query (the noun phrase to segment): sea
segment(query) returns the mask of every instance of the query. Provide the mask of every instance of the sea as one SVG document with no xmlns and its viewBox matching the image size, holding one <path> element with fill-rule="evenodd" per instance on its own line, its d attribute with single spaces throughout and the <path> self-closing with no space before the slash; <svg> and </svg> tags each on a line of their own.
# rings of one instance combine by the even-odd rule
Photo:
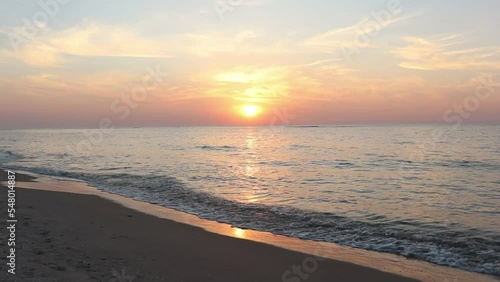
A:
<svg viewBox="0 0 500 282">
<path fill-rule="evenodd" d="M 500 277 L 500 125 L 368 125 L 364 126 L 284 126 L 262 127 L 192 127 L 85 129 L 0 130 L 0 167 L 83 181 L 101 190 L 189 213 L 205 219 L 231 224 L 236 227 L 270 232 L 295 238 L 334 243 L 351 247 L 395 254 L 410 258 Z"/>
</svg>

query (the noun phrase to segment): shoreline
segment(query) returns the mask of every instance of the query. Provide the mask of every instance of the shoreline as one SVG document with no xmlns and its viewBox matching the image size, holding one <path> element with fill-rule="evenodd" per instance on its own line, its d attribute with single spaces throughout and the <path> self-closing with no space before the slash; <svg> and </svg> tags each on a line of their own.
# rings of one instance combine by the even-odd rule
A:
<svg viewBox="0 0 500 282">
<path fill-rule="evenodd" d="M 301 240 L 264 232 L 234 228 L 229 225 L 200 219 L 192 215 L 101 191 L 82 182 L 55 179 L 32 174 L 35 178 L 33 182 L 22 182 L 19 186 L 19 202 L 25 196 L 32 201 L 43 198 L 40 209 L 55 219 L 53 223 L 45 220 L 46 228 L 42 233 L 51 233 L 52 227 L 65 235 L 63 231 L 72 228 L 79 231 L 92 229 L 92 236 L 84 239 L 108 252 L 106 256 L 97 256 L 98 261 L 112 262 L 124 260 L 128 270 L 136 264 L 136 258 L 131 258 L 131 253 L 136 254 L 140 253 L 144 261 L 139 261 L 137 265 L 142 265 L 136 274 L 138 281 L 164 281 L 167 277 L 169 281 L 213 281 L 303 281 L 299 274 L 309 275 L 307 281 L 329 281 L 333 279 L 341 281 L 416 281 L 403 276 L 425 281 L 497 281 L 494 277 L 447 267 L 437 266 L 426 262 L 409 260 L 395 255 L 367 251 L 325 243 Z M 30 209 L 20 205 L 20 214 L 26 210 L 30 212 L 29 221 L 36 226 L 40 218 L 34 203 Z M 78 273 L 83 276 L 88 272 L 70 263 L 63 271 L 50 268 L 59 274 Z M 100 281 L 109 281 L 113 278 L 111 268 L 105 269 L 99 268 L 94 276 Z M 161 266 L 161 261 L 175 264 L 180 258 L 183 263 L 177 263 L 179 271 L 166 271 Z M 75 213 L 73 204 L 79 206 L 77 222 L 68 221 L 67 217 L 58 213 Z M 166 254 L 160 254 L 155 246 L 160 246 L 167 252 L 174 247 L 180 253 L 177 257 Z M 150 240 L 150 249 L 142 250 L 131 247 L 129 245 Z M 94 241 L 102 239 L 99 232 L 101 229 L 116 234 L 98 244 Z M 306 270 L 315 270 L 310 272 L 296 274 L 292 273 L 294 265 L 304 266 Z M 256 266 L 247 280 L 240 275 L 248 271 L 248 264 Z M 51 244 L 64 259 L 70 250 L 60 250 L 56 244 Z M 148 269 L 160 276 L 146 277 L 141 269 Z M 124 250 L 118 250 L 117 242 L 121 240 L 128 243 Z M 99 213 L 100 209 L 125 218 L 108 218 L 112 215 Z M 103 223 L 97 228 L 96 212 L 103 217 Z M 191 244 L 200 244 L 198 248 L 209 247 L 210 252 L 203 252 Z M 144 234 L 123 223 L 144 228 Z M 220 268 L 226 264 L 232 265 L 227 268 Z M 184 237 L 196 238 L 195 242 Z M 63 226 L 52 226 L 61 222 Z M 117 264 L 113 269 L 122 268 Z M 93 210 L 94 206 L 99 206 L 98 210 Z M 68 232 L 74 236 L 79 236 L 73 232 Z M 173 239 L 164 239 L 171 235 Z M 22 233 L 21 227 L 19 231 L 20 237 Z M 183 237 L 178 235 L 183 232 Z"/>
</svg>

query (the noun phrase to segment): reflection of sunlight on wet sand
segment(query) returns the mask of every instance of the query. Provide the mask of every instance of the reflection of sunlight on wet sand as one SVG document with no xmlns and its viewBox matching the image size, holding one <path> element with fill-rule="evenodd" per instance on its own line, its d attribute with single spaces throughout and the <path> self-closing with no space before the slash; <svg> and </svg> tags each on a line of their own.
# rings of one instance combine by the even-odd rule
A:
<svg viewBox="0 0 500 282">
<path fill-rule="evenodd" d="M 239 228 L 233 227 L 235 228 L 232 228 L 234 236 L 240 238 L 246 238 L 245 233 L 247 232 L 244 230 Z"/>
</svg>

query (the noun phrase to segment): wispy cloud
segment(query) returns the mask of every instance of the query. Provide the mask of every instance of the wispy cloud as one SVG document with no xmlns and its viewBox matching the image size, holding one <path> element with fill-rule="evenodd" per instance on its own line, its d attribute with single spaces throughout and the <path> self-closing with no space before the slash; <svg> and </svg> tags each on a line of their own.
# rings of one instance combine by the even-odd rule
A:
<svg viewBox="0 0 500 282">
<path fill-rule="evenodd" d="M 337 53 L 340 48 L 369 48 L 374 47 L 374 43 L 370 39 L 380 32 L 381 29 L 386 28 L 400 22 L 410 19 L 419 15 L 421 13 L 414 13 L 406 15 L 395 15 L 389 16 L 383 21 L 377 21 L 372 18 L 374 17 L 367 17 L 352 25 L 333 29 L 306 39 L 299 44 L 299 46 L 318 52 L 329 53 Z"/>
<path fill-rule="evenodd" d="M 398 65 L 404 68 L 424 70 L 460 70 L 483 69 L 500 69 L 500 47 L 485 47 L 465 48 L 460 46 L 463 45 L 464 36 L 459 35 L 447 35 L 432 39 L 416 37 L 406 37 L 402 40 L 408 44 L 406 46 L 397 48 L 391 52 L 403 61 Z"/>
<path fill-rule="evenodd" d="M 22 47 L 15 51 L 8 49 L 0 49 L 0 55 L 13 58 L 20 60 L 29 65 L 35 67 L 56 67 L 60 66 L 68 61 L 59 51 L 58 49 L 46 44 L 39 40 L 33 40 L 29 44 Z"/>
<path fill-rule="evenodd" d="M 212 79 L 213 84 L 207 93 L 212 96 L 229 96 L 234 99 L 247 102 L 268 103 L 272 103 L 278 98 L 282 98 L 288 96 L 290 85 L 290 81 L 288 78 L 290 74 L 288 69 L 283 67 L 275 66 L 264 68 L 253 68 L 246 66 L 237 68 L 224 72 L 215 74 Z"/>
<path fill-rule="evenodd" d="M 68 55 L 88 57 L 122 57 L 145 58 L 169 58 L 183 56 L 195 56 L 206 57 L 225 54 L 266 53 L 279 52 L 272 46 L 266 49 L 255 42 L 260 36 L 257 32 L 251 29 L 243 29 L 232 35 L 223 34 L 215 32 L 211 33 L 181 33 L 164 36 L 149 37 L 142 34 L 141 30 L 125 26 L 100 24 L 89 20 L 84 20 L 83 22 L 66 30 L 56 31 L 45 28 L 35 40 L 25 40 L 14 50 L 8 46 L 0 49 L 0 53 L 20 60 L 31 66 L 39 66 L 54 67 L 69 62 Z M 22 34 L 22 31 L 2 31 L 6 34 Z M 284 50 L 286 48 L 278 46 Z"/>
</svg>

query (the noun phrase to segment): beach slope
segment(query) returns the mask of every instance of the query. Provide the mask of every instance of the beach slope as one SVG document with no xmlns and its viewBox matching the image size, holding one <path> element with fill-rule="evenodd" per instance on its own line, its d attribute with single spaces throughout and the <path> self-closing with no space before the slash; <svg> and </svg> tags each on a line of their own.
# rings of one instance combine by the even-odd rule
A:
<svg viewBox="0 0 500 282">
<path fill-rule="evenodd" d="M 59 281 L 218 281 L 282 281 L 289 282 L 312 281 L 417 281 L 408 278 L 345 262 L 328 259 L 313 263 L 305 259 L 312 256 L 265 244 L 211 233 L 200 228 L 140 213 L 94 195 L 85 195 L 16 188 L 16 209 L 18 222 L 16 226 L 16 275 L 9 275 L 3 266 L 0 281 Z M 0 199 L 4 220 L 7 212 L 7 189 L 4 184 L 0 189 L 3 193 Z M 18 187 L 23 187 L 22 181 L 30 181 L 29 177 L 17 174 Z M 8 236 L 6 229 L 2 228 L 2 242 Z M 304 261 L 309 269 L 314 271 L 307 272 L 303 267 Z M 0 181 L 5 181 L 6 175 L 3 171 Z"/>
</svg>

